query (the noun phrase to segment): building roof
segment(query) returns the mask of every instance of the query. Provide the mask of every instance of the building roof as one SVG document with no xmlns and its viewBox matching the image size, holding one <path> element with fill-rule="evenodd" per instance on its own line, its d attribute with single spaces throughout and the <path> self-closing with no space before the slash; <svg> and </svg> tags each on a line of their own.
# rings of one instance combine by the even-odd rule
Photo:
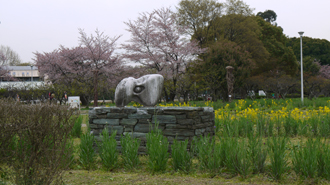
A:
<svg viewBox="0 0 330 185">
<path fill-rule="evenodd" d="M 31 66 L 5 66 L 5 69 L 10 70 L 18 71 L 23 70 L 31 70 Z M 33 66 L 32 69 L 33 70 L 38 70 L 38 67 L 37 66 Z"/>
</svg>

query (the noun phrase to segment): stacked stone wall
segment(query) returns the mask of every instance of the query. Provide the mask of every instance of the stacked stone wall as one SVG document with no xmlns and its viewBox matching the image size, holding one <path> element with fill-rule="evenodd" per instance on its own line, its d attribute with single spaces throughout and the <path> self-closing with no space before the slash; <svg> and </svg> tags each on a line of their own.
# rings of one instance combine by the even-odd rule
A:
<svg viewBox="0 0 330 185">
<path fill-rule="evenodd" d="M 143 108 L 127 107 L 122 108 L 116 107 L 97 107 L 91 109 L 89 112 L 89 125 L 93 135 L 97 141 L 101 141 L 100 134 L 105 127 L 107 127 L 109 131 L 109 135 L 113 130 L 117 130 L 117 135 L 116 137 L 118 149 L 120 149 L 120 136 L 127 134 L 131 134 L 136 138 L 140 138 L 141 142 L 139 153 L 143 154 L 146 153 L 146 135 L 151 129 L 155 127 L 155 122 L 159 123 L 158 129 L 162 130 L 163 134 L 168 140 L 171 146 L 175 138 L 180 141 L 189 140 L 189 146 L 194 136 L 198 137 L 202 135 L 214 135 L 214 128 L 215 124 L 214 119 L 214 111 L 212 107 L 147 107 Z"/>
</svg>

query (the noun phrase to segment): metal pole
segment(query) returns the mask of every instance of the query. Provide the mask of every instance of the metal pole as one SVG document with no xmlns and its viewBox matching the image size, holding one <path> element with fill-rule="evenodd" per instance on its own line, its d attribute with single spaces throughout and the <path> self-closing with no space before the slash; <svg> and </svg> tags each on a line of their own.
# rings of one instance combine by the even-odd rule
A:
<svg viewBox="0 0 330 185">
<path fill-rule="evenodd" d="M 302 44 L 302 37 L 304 32 L 298 32 L 300 35 L 300 42 L 301 58 L 301 96 L 302 106 L 304 103 L 304 97 L 303 82 L 303 59 Z"/>
<path fill-rule="evenodd" d="M 32 71 L 33 73 L 32 69 L 33 71 L 33 66 L 31 64 L 31 83 L 33 82 L 33 78 Z"/>
</svg>

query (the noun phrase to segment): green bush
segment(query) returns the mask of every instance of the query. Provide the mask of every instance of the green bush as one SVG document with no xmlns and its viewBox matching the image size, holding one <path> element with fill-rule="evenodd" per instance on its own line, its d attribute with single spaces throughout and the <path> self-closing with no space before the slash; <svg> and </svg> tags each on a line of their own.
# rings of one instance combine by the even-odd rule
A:
<svg viewBox="0 0 330 185">
<path fill-rule="evenodd" d="M 317 164 L 318 156 L 318 151 L 319 147 L 318 146 L 320 141 L 318 140 L 314 141 L 313 139 L 308 139 L 308 141 L 304 144 L 307 146 L 303 147 L 302 148 L 301 145 L 297 145 L 301 147 L 294 147 L 293 146 L 293 151 L 292 160 L 293 170 L 299 175 L 306 178 L 313 178 L 315 177 L 317 173 L 318 163 Z"/>
<path fill-rule="evenodd" d="M 126 168 L 130 169 L 138 167 L 139 163 L 140 163 L 138 154 L 138 150 L 140 145 L 140 139 L 136 138 L 135 139 L 130 135 L 132 134 L 127 134 L 124 136 L 122 136 L 120 140 L 122 149 L 121 147 L 123 163 Z"/>
<path fill-rule="evenodd" d="M 188 141 L 187 139 L 184 141 L 178 141 L 175 139 L 171 147 L 172 151 L 172 161 L 173 169 L 176 171 L 180 170 L 188 174 L 192 165 L 192 157 L 190 153 L 187 149 L 188 145 Z"/>
<path fill-rule="evenodd" d="M 236 138 L 227 138 L 226 141 L 226 146 L 227 146 L 225 151 L 226 153 L 226 159 L 225 164 L 228 170 L 234 174 L 239 174 L 244 178 L 246 178 L 250 172 L 251 166 L 252 168 L 250 156 L 248 152 L 246 144 L 244 139 L 240 141 Z"/>
<path fill-rule="evenodd" d="M 102 136 L 102 141 L 100 145 L 99 146 L 99 155 L 101 159 L 102 165 L 106 170 L 111 170 L 116 167 L 116 166 L 118 162 L 118 158 L 117 143 L 115 138 L 117 131 L 118 130 L 114 130 L 111 134 L 111 136 L 109 136 L 109 132 L 107 128 L 104 128 L 101 134 Z"/>
<path fill-rule="evenodd" d="M 265 170 L 265 163 L 267 156 L 267 149 L 264 145 L 262 141 L 262 138 L 260 137 L 253 136 L 253 134 L 250 134 L 248 138 L 248 150 L 249 156 L 251 160 L 253 173 L 255 174 L 259 173 L 263 173 Z"/>
<path fill-rule="evenodd" d="M 79 161 L 82 166 L 86 169 L 88 170 L 93 168 L 95 164 L 96 158 L 96 153 L 94 147 L 93 149 L 94 137 L 88 129 L 87 133 L 81 135 L 81 142 L 79 146 Z"/>
<path fill-rule="evenodd" d="M 82 115 L 79 115 L 77 119 L 76 119 L 73 127 L 71 133 L 72 137 L 76 137 L 80 138 L 80 137 L 82 133 L 82 128 L 81 130 L 82 125 L 83 117 Z"/>
<path fill-rule="evenodd" d="M 15 184 L 44 184 L 59 183 L 63 172 L 69 166 L 72 161 L 72 157 L 73 149 L 70 140 L 70 132 L 73 126 L 75 120 L 71 118 L 74 111 L 66 106 L 44 104 L 32 105 L 24 105 L 8 99 L 0 99 L 0 144 L 1 162 L 5 162 L 11 168 L 10 172 L 14 178 Z"/>
<path fill-rule="evenodd" d="M 284 174 L 288 172 L 289 168 L 288 164 L 288 160 L 286 152 L 287 138 L 275 137 L 273 137 L 269 139 L 267 143 L 269 151 L 270 162 L 271 172 L 272 177 L 276 180 L 281 180 Z"/>
<path fill-rule="evenodd" d="M 162 135 L 161 130 L 159 130 L 157 125 L 156 123 L 156 128 L 150 132 L 146 135 L 147 143 L 146 142 L 147 154 L 149 155 L 148 162 L 149 169 L 153 172 L 161 171 L 165 171 L 167 166 L 168 157 L 169 157 L 168 151 L 169 145 L 167 138 Z"/>
</svg>

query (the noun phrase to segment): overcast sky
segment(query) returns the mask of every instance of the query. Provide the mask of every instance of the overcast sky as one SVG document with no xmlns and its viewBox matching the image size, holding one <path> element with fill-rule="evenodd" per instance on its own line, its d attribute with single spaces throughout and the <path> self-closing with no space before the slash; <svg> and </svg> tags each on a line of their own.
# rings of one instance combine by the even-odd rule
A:
<svg viewBox="0 0 330 185">
<path fill-rule="evenodd" d="M 103 32 L 111 37 L 115 36 L 122 35 L 118 42 L 118 45 L 128 40 L 130 36 L 123 21 L 135 20 L 141 12 L 150 12 L 155 9 L 163 7 L 170 7 L 174 10 L 180 0 L 0 0 L 0 45 L 8 46 L 18 53 L 23 62 L 31 62 L 34 57 L 33 52 L 50 52 L 62 45 L 69 47 L 73 47 L 78 46 L 78 28 L 84 29 L 87 34 L 93 34 L 96 28 Z M 255 8 L 254 13 L 269 9 L 275 11 L 277 15 L 277 22 L 284 30 L 284 34 L 290 37 L 299 37 L 298 31 L 305 31 L 304 36 L 330 40 L 330 25 L 328 21 L 329 15 L 330 0 L 244 0 L 251 8 Z M 219 2 L 225 2 L 225 0 L 219 0 Z"/>
</svg>

